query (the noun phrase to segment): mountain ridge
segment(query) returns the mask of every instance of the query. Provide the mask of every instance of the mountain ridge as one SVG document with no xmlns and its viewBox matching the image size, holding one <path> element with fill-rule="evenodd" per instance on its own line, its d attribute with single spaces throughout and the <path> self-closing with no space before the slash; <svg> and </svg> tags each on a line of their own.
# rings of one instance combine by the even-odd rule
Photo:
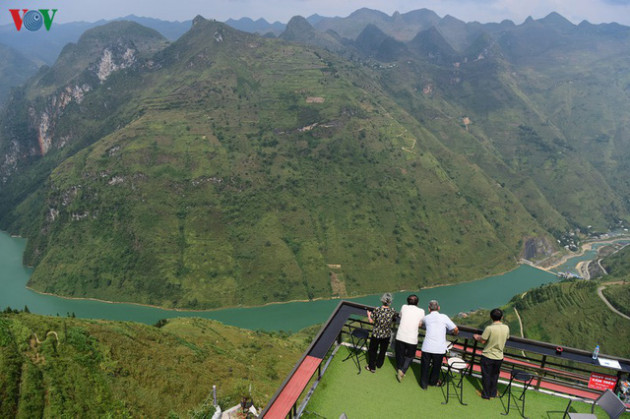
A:
<svg viewBox="0 0 630 419">
<path fill-rule="evenodd" d="M 187 33 L 171 44 L 132 25 L 124 29 L 148 46 L 132 54 L 135 58 L 124 67 L 127 46 L 110 49 L 109 74 L 101 81 L 96 71 L 107 49 L 96 44 L 78 60 L 90 88 L 64 98 L 51 92 L 66 92 L 67 80 L 54 77 L 54 68 L 41 70 L 37 80 L 51 80 L 47 91 L 28 86 L 12 103 L 0 139 L 3 156 L 0 225 L 30 237 L 25 261 L 36 266 L 30 285 L 45 292 L 195 309 L 360 294 L 391 289 L 412 289 L 483 276 L 513 267 L 527 247 L 529 257 L 539 257 L 570 232 L 587 232 L 591 224 L 602 230 L 627 218 L 623 179 L 612 168 L 616 158 L 623 164 L 623 125 L 597 141 L 607 145 L 605 158 L 585 140 L 573 137 L 572 130 L 584 130 L 580 121 L 567 114 L 581 128 L 572 128 L 563 118 L 546 114 L 554 103 L 542 95 L 543 85 L 524 83 L 528 77 L 544 83 L 549 74 L 527 67 L 527 50 L 514 57 L 505 53 L 505 38 L 449 18 L 465 50 L 453 49 L 437 27 L 428 30 L 429 40 L 416 39 L 427 51 L 416 52 L 375 25 L 365 33 L 364 44 L 317 31 L 305 18 L 295 18 L 289 26 L 288 40 L 262 38 L 198 16 Z M 44 118 L 32 119 L 32 112 L 53 101 L 66 104 Z M 616 121 L 624 121 L 624 106 L 615 106 Z M 435 48 L 442 58 L 436 61 L 428 55 Z M 612 50 L 623 38 L 602 45 Z M 610 75 L 610 68 L 601 63 L 601 75 Z M 71 65 L 65 55 L 56 66 Z M 624 104 L 620 92 L 609 96 Z M 526 29 L 511 36 L 529 36 Z M 553 41 L 546 54 L 555 54 Z M 600 128 L 589 127 L 594 137 Z"/>
</svg>

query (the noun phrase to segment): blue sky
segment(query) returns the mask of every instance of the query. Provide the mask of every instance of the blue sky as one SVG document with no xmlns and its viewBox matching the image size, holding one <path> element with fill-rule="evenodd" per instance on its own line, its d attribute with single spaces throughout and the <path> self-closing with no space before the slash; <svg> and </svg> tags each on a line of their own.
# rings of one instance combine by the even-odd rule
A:
<svg viewBox="0 0 630 419">
<path fill-rule="evenodd" d="M 223 21 L 229 18 L 250 17 L 256 19 L 262 17 L 271 22 L 276 21 L 286 22 L 294 15 L 308 16 L 315 13 L 325 16 L 346 16 L 355 10 L 364 7 L 382 11 L 390 15 L 395 11 L 404 12 L 424 8 L 431 9 L 441 16 L 449 14 L 464 21 L 498 22 L 507 18 L 520 25 L 526 17 L 542 18 L 554 10 L 576 24 L 584 20 L 594 23 L 613 22 L 630 25 L 630 0 L 428 0 L 424 1 L 402 0 L 186 0 L 2 0 L 4 10 L 15 8 L 57 8 L 58 12 L 54 22 L 91 21 L 120 17 L 132 14 L 169 20 L 188 20 L 199 14 L 205 17 Z M 0 24 L 9 23 L 10 17 L 7 12 L 3 22 L 0 16 Z"/>
</svg>

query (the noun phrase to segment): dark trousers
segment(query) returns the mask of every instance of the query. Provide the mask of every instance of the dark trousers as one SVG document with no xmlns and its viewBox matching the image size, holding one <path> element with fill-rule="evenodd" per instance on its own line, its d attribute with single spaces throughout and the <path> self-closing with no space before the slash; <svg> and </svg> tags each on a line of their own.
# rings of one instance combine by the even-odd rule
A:
<svg viewBox="0 0 630 419">
<path fill-rule="evenodd" d="M 485 398 L 496 397 L 497 393 L 497 385 L 499 377 L 500 372 L 500 368 L 502 364 L 503 360 L 496 360 L 487 358 L 483 355 L 480 362 L 481 366 L 482 380 L 482 397 Z"/>
<path fill-rule="evenodd" d="M 421 358 L 421 386 L 424 390 L 429 385 L 435 386 L 439 380 L 439 376 L 441 369 L 442 361 L 445 354 L 436 354 L 423 351 Z"/>
<path fill-rule="evenodd" d="M 415 356 L 417 344 L 411 344 L 397 340 L 395 342 L 395 352 L 397 365 L 397 369 L 401 370 L 405 374 Z"/>
<path fill-rule="evenodd" d="M 379 338 L 371 337 L 368 349 L 368 365 L 371 370 L 382 367 L 383 366 L 386 353 L 389 342 L 389 338 Z"/>
</svg>

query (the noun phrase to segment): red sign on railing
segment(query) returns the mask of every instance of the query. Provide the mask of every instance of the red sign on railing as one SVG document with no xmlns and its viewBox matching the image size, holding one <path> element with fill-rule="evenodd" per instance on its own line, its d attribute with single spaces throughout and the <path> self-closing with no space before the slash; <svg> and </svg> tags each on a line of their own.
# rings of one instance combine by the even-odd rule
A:
<svg viewBox="0 0 630 419">
<path fill-rule="evenodd" d="M 588 384 L 588 388 L 598 390 L 604 391 L 608 389 L 614 390 L 614 388 L 617 382 L 617 378 L 618 377 L 599 373 L 592 372 Z"/>
</svg>

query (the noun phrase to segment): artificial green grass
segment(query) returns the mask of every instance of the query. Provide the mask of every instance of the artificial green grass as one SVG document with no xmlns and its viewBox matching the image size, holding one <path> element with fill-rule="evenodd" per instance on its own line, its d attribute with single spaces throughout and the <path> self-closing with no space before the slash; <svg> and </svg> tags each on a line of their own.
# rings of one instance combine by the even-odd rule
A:
<svg viewBox="0 0 630 419">
<path fill-rule="evenodd" d="M 361 373 L 357 374 L 358 368 L 350 359 L 342 363 L 349 350 L 343 346 L 335 356 L 305 410 L 304 418 L 338 418 L 343 412 L 349 418 L 499 418 L 505 412 L 503 403 L 507 403 L 507 398 L 502 402 L 499 398 L 484 400 L 480 398 L 481 382 L 477 377 L 468 377 L 464 380 L 463 399 L 467 406 L 461 405 L 451 390 L 451 396 L 448 404 L 443 405 L 447 387 L 429 387 L 425 392 L 419 387 L 420 363 L 414 363 L 401 383 L 396 380 L 395 358 L 387 358 L 384 366 L 373 374 L 365 370 L 365 357 L 361 355 Z M 526 393 L 525 415 L 530 418 L 561 419 L 568 403 L 567 399 L 531 390 Z M 590 413 L 590 404 L 579 402 L 572 402 L 571 411 Z M 513 399 L 508 417 L 520 418 L 519 409 Z M 603 411 L 595 411 L 599 418 L 608 417 Z M 630 413 L 625 413 L 621 418 L 630 418 Z M 506 387 L 500 384 L 499 392 Z"/>
</svg>

